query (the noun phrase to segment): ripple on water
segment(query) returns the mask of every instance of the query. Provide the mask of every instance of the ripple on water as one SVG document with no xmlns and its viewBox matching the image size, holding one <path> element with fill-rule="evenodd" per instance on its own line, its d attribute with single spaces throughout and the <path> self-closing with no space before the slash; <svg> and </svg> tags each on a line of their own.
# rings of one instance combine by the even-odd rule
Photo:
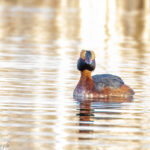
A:
<svg viewBox="0 0 150 150">
<path fill-rule="evenodd" d="M 142 10 L 135 13 L 125 9 L 119 2 L 116 6 L 116 11 L 122 9 L 128 14 L 128 19 L 121 13 L 117 13 L 121 15 L 113 16 L 114 12 L 113 9 L 116 2 L 108 2 L 110 7 L 109 10 L 103 9 L 105 5 L 99 5 L 98 1 L 92 2 L 92 8 L 90 3 L 76 0 L 66 2 L 62 1 L 62 3 L 47 1 L 29 2 L 21 1 L 16 6 L 15 2 L 3 2 L 0 7 L 1 16 L 0 29 L 0 85 L 0 149 L 11 149 L 15 150 L 24 149 L 35 150 L 33 149 L 68 150 L 97 150 L 110 149 L 119 150 L 124 149 L 128 150 L 133 149 L 139 149 L 146 150 L 150 149 L 150 116 L 149 118 L 150 109 L 149 80 L 150 82 L 149 65 L 150 48 L 149 39 L 145 39 L 148 33 L 148 27 L 139 21 L 140 17 L 145 18 L 144 22 L 148 21 L 146 11 L 142 14 Z M 72 93 L 79 79 L 80 74 L 76 69 L 76 64 L 80 51 L 84 47 L 92 47 L 96 54 L 96 59 L 97 67 L 93 74 L 100 73 L 112 73 L 120 76 L 134 89 L 136 94 L 132 100 L 124 99 L 107 99 L 84 101 L 76 100 L 72 98 Z M 135 24 L 141 27 L 137 30 Z M 110 22 L 116 18 L 117 22 Z M 105 13 L 110 17 L 105 17 Z M 102 11 L 99 15 L 100 10 Z"/>
</svg>

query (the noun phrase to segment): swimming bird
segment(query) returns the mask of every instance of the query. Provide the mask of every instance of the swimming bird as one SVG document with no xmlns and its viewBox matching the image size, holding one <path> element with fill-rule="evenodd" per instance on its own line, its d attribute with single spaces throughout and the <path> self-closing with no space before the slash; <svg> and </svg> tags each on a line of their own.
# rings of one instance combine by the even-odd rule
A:
<svg viewBox="0 0 150 150">
<path fill-rule="evenodd" d="M 127 86 L 121 78 L 115 75 L 109 74 L 100 74 L 92 76 L 91 75 L 92 71 L 94 71 L 96 66 L 95 58 L 95 54 L 94 51 L 86 50 L 82 50 L 80 54 L 80 58 L 78 60 L 77 65 L 77 69 L 81 72 L 81 76 L 79 81 L 75 89 L 73 94 L 74 98 L 100 98 L 119 97 L 127 97 L 132 96 L 134 95 L 134 91 L 128 86 Z"/>
</svg>

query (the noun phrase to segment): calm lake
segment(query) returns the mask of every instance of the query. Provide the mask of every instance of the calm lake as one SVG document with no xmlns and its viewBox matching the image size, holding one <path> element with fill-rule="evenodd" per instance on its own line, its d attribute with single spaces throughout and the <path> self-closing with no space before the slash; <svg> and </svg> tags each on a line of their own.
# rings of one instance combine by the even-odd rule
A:
<svg viewBox="0 0 150 150">
<path fill-rule="evenodd" d="M 150 0 L 131 0 L 114 1 L 108 0 L 104 1 L 96 0 L 24 0 L 6 0 L 0 2 L 0 150 L 134 150 L 150 150 L 150 41 Z M 80 73 L 77 69 L 76 65 L 80 54 L 81 49 L 92 49 L 96 54 L 96 69 L 93 74 L 109 73 L 120 76 L 124 80 L 126 84 L 133 88 L 136 94 L 133 99 L 112 99 L 109 101 L 105 99 L 97 101 L 81 101 L 73 99 L 73 91 L 80 77 Z"/>
</svg>

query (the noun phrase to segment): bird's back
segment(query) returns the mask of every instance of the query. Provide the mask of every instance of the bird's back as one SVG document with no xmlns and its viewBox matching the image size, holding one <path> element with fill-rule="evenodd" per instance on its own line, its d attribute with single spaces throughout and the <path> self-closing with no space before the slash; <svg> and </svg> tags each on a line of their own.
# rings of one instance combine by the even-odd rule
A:
<svg viewBox="0 0 150 150">
<path fill-rule="evenodd" d="M 115 89 L 120 87 L 120 86 L 124 84 L 123 80 L 119 77 L 114 75 L 108 74 L 103 74 L 99 75 L 95 75 L 91 77 L 93 78 L 95 84 L 95 88 L 98 92 L 99 91 L 103 90 L 103 88 L 107 87 L 111 89 Z"/>
</svg>

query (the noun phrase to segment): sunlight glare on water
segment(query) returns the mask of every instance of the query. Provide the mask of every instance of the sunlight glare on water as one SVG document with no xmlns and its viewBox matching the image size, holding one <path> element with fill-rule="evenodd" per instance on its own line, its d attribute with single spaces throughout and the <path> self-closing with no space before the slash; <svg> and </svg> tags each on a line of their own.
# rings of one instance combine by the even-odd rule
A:
<svg viewBox="0 0 150 150">
<path fill-rule="evenodd" d="M 116 0 L 114 1 L 108 0 L 104 1 L 94 0 L 65 0 L 57 1 L 49 0 L 37 1 L 33 0 L 22 1 L 24 0 L 14 1 L 5 0 L 0 2 L 0 97 L 1 101 L 0 106 L 0 150 L 38 150 L 103 150 L 107 149 L 118 150 L 128 150 L 135 149 L 146 150 L 150 149 L 150 101 L 149 87 L 150 79 L 150 63 L 149 59 L 150 55 L 150 20 L 149 0 L 136 0 L 128 1 L 124 0 L 120 1 Z M 76 65 L 81 49 L 92 49 L 96 54 L 96 68 L 93 74 L 109 73 L 120 76 L 124 80 L 126 84 L 132 87 L 136 93 L 133 99 L 104 99 L 92 101 L 85 100 L 81 101 L 73 98 L 73 91 L 80 77 L 80 73 L 77 69 Z"/>
</svg>

